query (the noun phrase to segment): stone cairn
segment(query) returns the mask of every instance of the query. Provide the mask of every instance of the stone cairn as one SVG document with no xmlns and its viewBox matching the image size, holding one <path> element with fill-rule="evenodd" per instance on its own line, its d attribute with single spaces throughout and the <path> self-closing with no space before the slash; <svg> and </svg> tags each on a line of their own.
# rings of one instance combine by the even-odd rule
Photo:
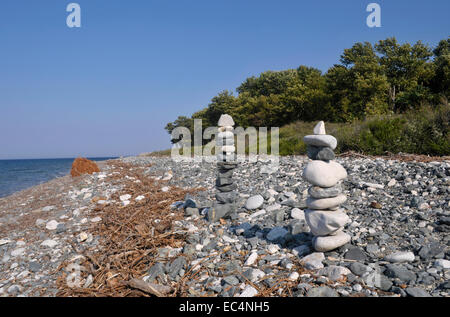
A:
<svg viewBox="0 0 450 317">
<path fill-rule="evenodd" d="M 218 173 L 216 181 L 216 186 L 217 192 L 215 196 L 216 201 L 208 213 L 208 221 L 213 222 L 228 216 L 235 210 L 235 202 L 237 195 L 235 191 L 237 187 L 232 178 L 233 172 L 237 165 L 234 142 L 234 120 L 227 114 L 223 114 L 220 118 L 218 124 L 218 134 L 216 138 L 216 144 Z"/>
<path fill-rule="evenodd" d="M 305 210 L 305 217 L 313 235 L 313 246 L 316 251 L 323 252 L 329 251 L 337 248 L 349 242 L 351 238 L 347 233 L 343 232 L 343 228 L 350 220 L 347 215 L 339 206 L 346 201 L 346 196 L 342 194 L 341 181 L 347 177 L 347 173 L 343 166 L 334 161 L 335 156 L 333 151 L 337 145 L 337 141 L 335 137 L 326 134 L 324 121 L 320 121 L 314 128 L 314 135 L 308 135 L 303 138 L 307 146 L 307 154 L 311 160 L 303 171 L 303 178 L 313 185 L 308 190 L 309 195 L 306 202 L 308 209 Z"/>
</svg>

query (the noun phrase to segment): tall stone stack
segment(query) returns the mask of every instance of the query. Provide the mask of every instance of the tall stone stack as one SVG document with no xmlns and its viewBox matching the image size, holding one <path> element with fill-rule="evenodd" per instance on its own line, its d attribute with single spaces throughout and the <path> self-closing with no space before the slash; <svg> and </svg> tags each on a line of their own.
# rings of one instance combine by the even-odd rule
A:
<svg viewBox="0 0 450 317">
<path fill-rule="evenodd" d="M 313 246 L 316 251 L 325 252 L 335 249 L 349 242 L 351 237 L 347 233 L 343 232 L 343 228 L 350 220 L 346 213 L 338 207 L 346 201 L 346 196 L 342 194 L 341 181 L 347 177 L 347 173 L 343 166 L 334 161 L 335 156 L 333 151 L 337 145 L 337 141 L 335 137 L 326 134 L 324 121 L 320 121 L 314 128 L 314 135 L 308 135 L 304 137 L 304 141 L 307 145 L 307 154 L 311 160 L 303 171 L 303 178 L 313 185 L 308 190 L 309 195 L 306 202 L 308 208 L 305 212 L 305 217 L 313 235 Z"/>
<path fill-rule="evenodd" d="M 237 164 L 234 142 L 234 120 L 227 114 L 223 114 L 220 118 L 218 124 L 218 133 L 216 139 L 217 162 L 218 172 L 216 182 L 216 187 L 217 191 L 215 196 L 216 201 L 208 213 L 208 218 L 210 222 L 214 222 L 231 214 L 235 208 L 234 204 L 237 196 L 235 190 L 237 187 L 232 178 L 234 169 L 236 168 Z"/>
</svg>

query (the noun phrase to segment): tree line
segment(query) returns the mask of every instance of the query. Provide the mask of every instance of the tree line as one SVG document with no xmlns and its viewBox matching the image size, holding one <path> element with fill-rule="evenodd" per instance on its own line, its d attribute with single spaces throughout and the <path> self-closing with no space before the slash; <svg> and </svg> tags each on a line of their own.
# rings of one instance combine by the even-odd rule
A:
<svg viewBox="0 0 450 317">
<path fill-rule="evenodd" d="M 329 122 L 346 123 L 377 115 L 396 114 L 417 109 L 425 105 L 433 105 L 448 104 L 450 92 L 450 37 L 441 41 L 433 49 L 419 41 L 412 45 L 408 43 L 401 44 L 393 37 L 378 41 L 374 46 L 368 42 L 354 44 L 351 48 L 345 49 L 340 58 L 340 63 L 333 66 L 325 73 L 315 68 L 302 65 L 296 69 L 263 72 L 257 77 L 249 77 L 236 89 L 237 95 L 227 90 L 221 92 L 211 100 L 208 106 L 189 117 L 179 116 L 174 122 L 168 123 L 165 129 L 171 134 L 176 127 L 186 127 L 193 131 L 193 119 L 203 119 L 203 127 L 215 126 L 221 114 L 228 113 L 233 117 L 237 125 L 244 127 L 276 126 L 280 127 L 296 121 L 311 121 L 324 120 Z"/>
</svg>

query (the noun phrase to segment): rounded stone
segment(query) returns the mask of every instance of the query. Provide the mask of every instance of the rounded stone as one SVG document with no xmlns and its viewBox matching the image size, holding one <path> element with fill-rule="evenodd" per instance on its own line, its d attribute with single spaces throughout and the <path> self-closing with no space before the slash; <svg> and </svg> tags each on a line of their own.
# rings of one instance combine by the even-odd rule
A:
<svg viewBox="0 0 450 317">
<path fill-rule="evenodd" d="M 341 195 L 334 197 L 329 198 L 317 199 L 310 197 L 306 200 L 307 207 L 311 209 L 317 209 L 321 210 L 326 209 L 331 209 L 339 206 L 344 203 L 347 199 L 346 196 L 341 194 Z"/>
<path fill-rule="evenodd" d="M 333 150 L 337 147 L 337 142 L 336 138 L 330 135 L 308 135 L 303 138 L 304 142 L 308 145 L 311 145 L 325 147 L 329 147 Z"/>
<path fill-rule="evenodd" d="M 414 253 L 409 251 L 410 252 L 396 252 L 389 255 L 385 257 L 385 260 L 390 262 L 393 263 L 408 262 L 412 262 L 415 260 L 415 256 Z"/>
<path fill-rule="evenodd" d="M 218 140 L 223 139 L 233 139 L 234 141 L 234 133 L 230 131 L 227 131 L 223 132 L 219 132 L 217 136 L 217 138 Z"/>
<path fill-rule="evenodd" d="M 232 138 L 228 138 L 216 139 L 216 145 L 220 147 L 223 146 L 230 146 L 234 145 L 234 137 L 230 137 Z"/>
<path fill-rule="evenodd" d="M 346 214 L 341 210 L 336 211 L 322 210 L 316 210 L 307 209 L 305 212 L 305 217 L 306 221 L 310 228 L 313 235 L 318 236 L 325 236 L 334 233 L 346 225 L 350 220 L 347 214 Z"/>
<path fill-rule="evenodd" d="M 260 208 L 263 204 L 264 202 L 264 198 L 260 195 L 258 194 L 247 199 L 245 206 L 247 210 L 252 210 Z"/>
<path fill-rule="evenodd" d="M 233 119 L 230 115 L 226 114 L 224 114 L 219 118 L 218 125 L 219 127 L 234 126 L 235 124 L 234 120 Z"/>
<path fill-rule="evenodd" d="M 347 174 L 346 170 L 340 164 L 333 161 L 326 162 L 318 160 L 309 162 L 305 169 L 303 171 L 303 178 L 312 184 L 317 186 L 324 187 L 331 187 L 335 186 L 338 182 L 346 178 Z"/>
<path fill-rule="evenodd" d="M 336 235 L 332 236 L 316 237 L 313 238 L 313 246 L 316 251 L 322 252 L 326 252 L 332 250 L 333 250 L 346 244 L 350 242 L 351 238 L 348 234 L 344 232 L 341 232 Z"/>
</svg>

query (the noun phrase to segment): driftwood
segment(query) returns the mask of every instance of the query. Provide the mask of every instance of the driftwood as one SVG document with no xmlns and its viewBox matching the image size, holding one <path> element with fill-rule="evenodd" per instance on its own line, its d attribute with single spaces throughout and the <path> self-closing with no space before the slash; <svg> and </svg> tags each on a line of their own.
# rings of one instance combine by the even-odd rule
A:
<svg viewBox="0 0 450 317">
<path fill-rule="evenodd" d="M 172 288 L 168 286 L 156 284 L 148 282 L 146 282 L 140 279 L 134 278 L 129 281 L 126 284 L 130 287 L 141 290 L 141 291 L 154 295 L 158 297 L 162 297 L 172 291 Z"/>
</svg>

